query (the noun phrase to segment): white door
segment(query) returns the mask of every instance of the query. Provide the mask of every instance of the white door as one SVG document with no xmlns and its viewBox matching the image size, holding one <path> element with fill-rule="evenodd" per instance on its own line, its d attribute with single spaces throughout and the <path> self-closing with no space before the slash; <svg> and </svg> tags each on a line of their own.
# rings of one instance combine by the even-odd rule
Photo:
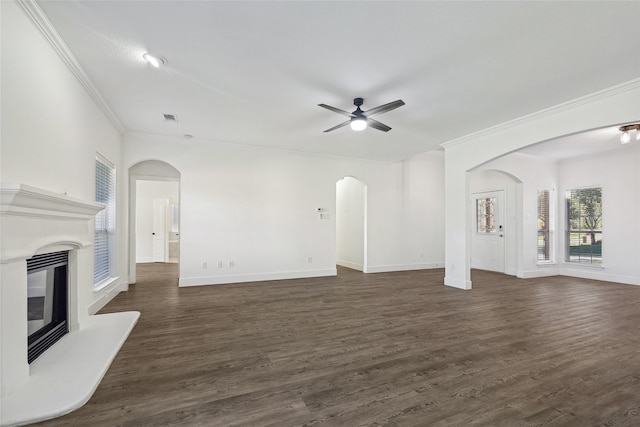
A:
<svg viewBox="0 0 640 427">
<path fill-rule="evenodd" d="M 488 192 L 472 194 L 471 201 L 472 220 L 471 241 L 471 267 L 479 269 L 505 273 L 505 233 L 504 190 Z"/>
<path fill-rule="evenodd" d="M 153 262 L 165 262 L 165 238 L 166 234 L 165 225 L 166 199 L 153 199 L 153 255 Z"/>
</svg>

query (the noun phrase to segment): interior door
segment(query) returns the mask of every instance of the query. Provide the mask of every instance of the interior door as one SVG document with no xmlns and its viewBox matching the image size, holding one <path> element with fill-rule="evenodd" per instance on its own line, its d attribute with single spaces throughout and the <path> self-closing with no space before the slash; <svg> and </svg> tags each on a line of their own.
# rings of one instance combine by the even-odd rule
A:
<svg viewBox="0 0 640 427">
<path fill-rule="evenodd" d="M 165 228 L 166 224 L 166 219 L 165 215 L 166 211 L 166 199 L 154 199 L 153 202 L 153 247 L 153 262 L 165 262 L 165 248 L 166 232 Z"/>
<path fill-rule="evenodd" d="M 505 227 L 504 190 L 488 192 L 472 194 L 471 201 L 472 218 L 471 243 L 471 267 L 479 269 L 505 273 Z"/>
</svg>

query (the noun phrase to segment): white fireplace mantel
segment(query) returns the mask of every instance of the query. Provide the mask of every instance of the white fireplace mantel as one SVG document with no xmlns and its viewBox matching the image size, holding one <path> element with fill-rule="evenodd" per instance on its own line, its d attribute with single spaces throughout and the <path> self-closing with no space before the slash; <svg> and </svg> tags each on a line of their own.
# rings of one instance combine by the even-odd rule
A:
<svg viewBox="0 0 640 427">
<path fill-rule="evenodd" d="M 22 184 L 7 184 L 0 187 L 0 209 L 2 240 L 0 247 L 0 264 L 28 258 L 38 253 L 52 252 L 57 249 L 50 247 L 63 245 L 79 248 L 87 247 L 93 245 L 92 221 L 96 215 L 104 206 L 94 202 L 88 202 Z"/>
<path fill-rule="evenodd" d="M 2 426 L 21 425 L 51 418 L 67 413 L 83 405 L 91 396 L 140 316 L 138 312 L 115 313 L 89 316 L 89 311 L 93 290 L 93 243 L 95 214 L 103 209 L 102 205 L 22 184 L 1 184 L 0 192 L 0 422 Z M 27 361 L 27 281 L 26 260 L 34 255 L 69 250 L 68 277 L 68 316 L 69 332 L 30 365 Z"/>
</svg>

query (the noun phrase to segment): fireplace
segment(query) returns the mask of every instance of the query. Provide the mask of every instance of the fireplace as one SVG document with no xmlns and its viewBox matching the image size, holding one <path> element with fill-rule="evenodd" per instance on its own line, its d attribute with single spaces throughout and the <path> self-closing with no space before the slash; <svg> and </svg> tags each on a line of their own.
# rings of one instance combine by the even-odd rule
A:
<svg viewBox="0 0 640 427">
<path fill-rule="evenodd" d="M 127 284 L 115 276 L 113 284 L 99 290 L 94 287 L 93 273 L 94 261 L 94 218 L 102 205 L 22 184 L 1 184 L 0 192 L 0 320 L 0 426 L 17 426 L 44 420 L 70 412 L 87 402 L 138 319 L 139 312 L 127 312 L 90 315 L 90 307 L 96 300 L 126 289 Z"/>
<path fill-rule="evenodd" d="M 27 314 L 28 336 L 28 364 L 32 362 L 65 335 L 69 332 L 68 319 L 67 271 L 68 261 L 68 250 L 58 252 L 36 255 L 27 260 Z"/>
</svg>

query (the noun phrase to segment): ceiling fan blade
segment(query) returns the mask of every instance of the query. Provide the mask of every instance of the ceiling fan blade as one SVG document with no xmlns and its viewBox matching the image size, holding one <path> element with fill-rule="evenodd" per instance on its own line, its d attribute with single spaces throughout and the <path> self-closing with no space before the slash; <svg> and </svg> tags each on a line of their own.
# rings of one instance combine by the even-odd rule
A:
<svg viewBox="0 0 640 427">
<path fill-rule="evenodd" d="M 392 128 L 380 122 L 370 118 L 367 118 L 367 122 L 369 126 L 375 129 L 387 132 L 392 129 Z"/>
<path fill-rule="evenodd" d="M 404 101 L 400 100 L 397 100 L 377 107 L 375 107 L 364 112 L 367 117 L 370 117 L 375 114 L 380 114 L 395 109 L 404 105 L 405 105 Z"/>
<path fill-rule="evenodd" d="M 324 131 L 325 133 L 328 132 L 332 131 L 350 124 L 351 120 L 348 120 L 344 122 L 331 128 Z"/>
<path fill-rule="evenodd" d="M 324 104 L 318 104 L 318 106 L 322 107 L 334 112 L 350 117 L 354 117 L 355 116 L 351 113 L 334 107 Z"/>
</svg>

